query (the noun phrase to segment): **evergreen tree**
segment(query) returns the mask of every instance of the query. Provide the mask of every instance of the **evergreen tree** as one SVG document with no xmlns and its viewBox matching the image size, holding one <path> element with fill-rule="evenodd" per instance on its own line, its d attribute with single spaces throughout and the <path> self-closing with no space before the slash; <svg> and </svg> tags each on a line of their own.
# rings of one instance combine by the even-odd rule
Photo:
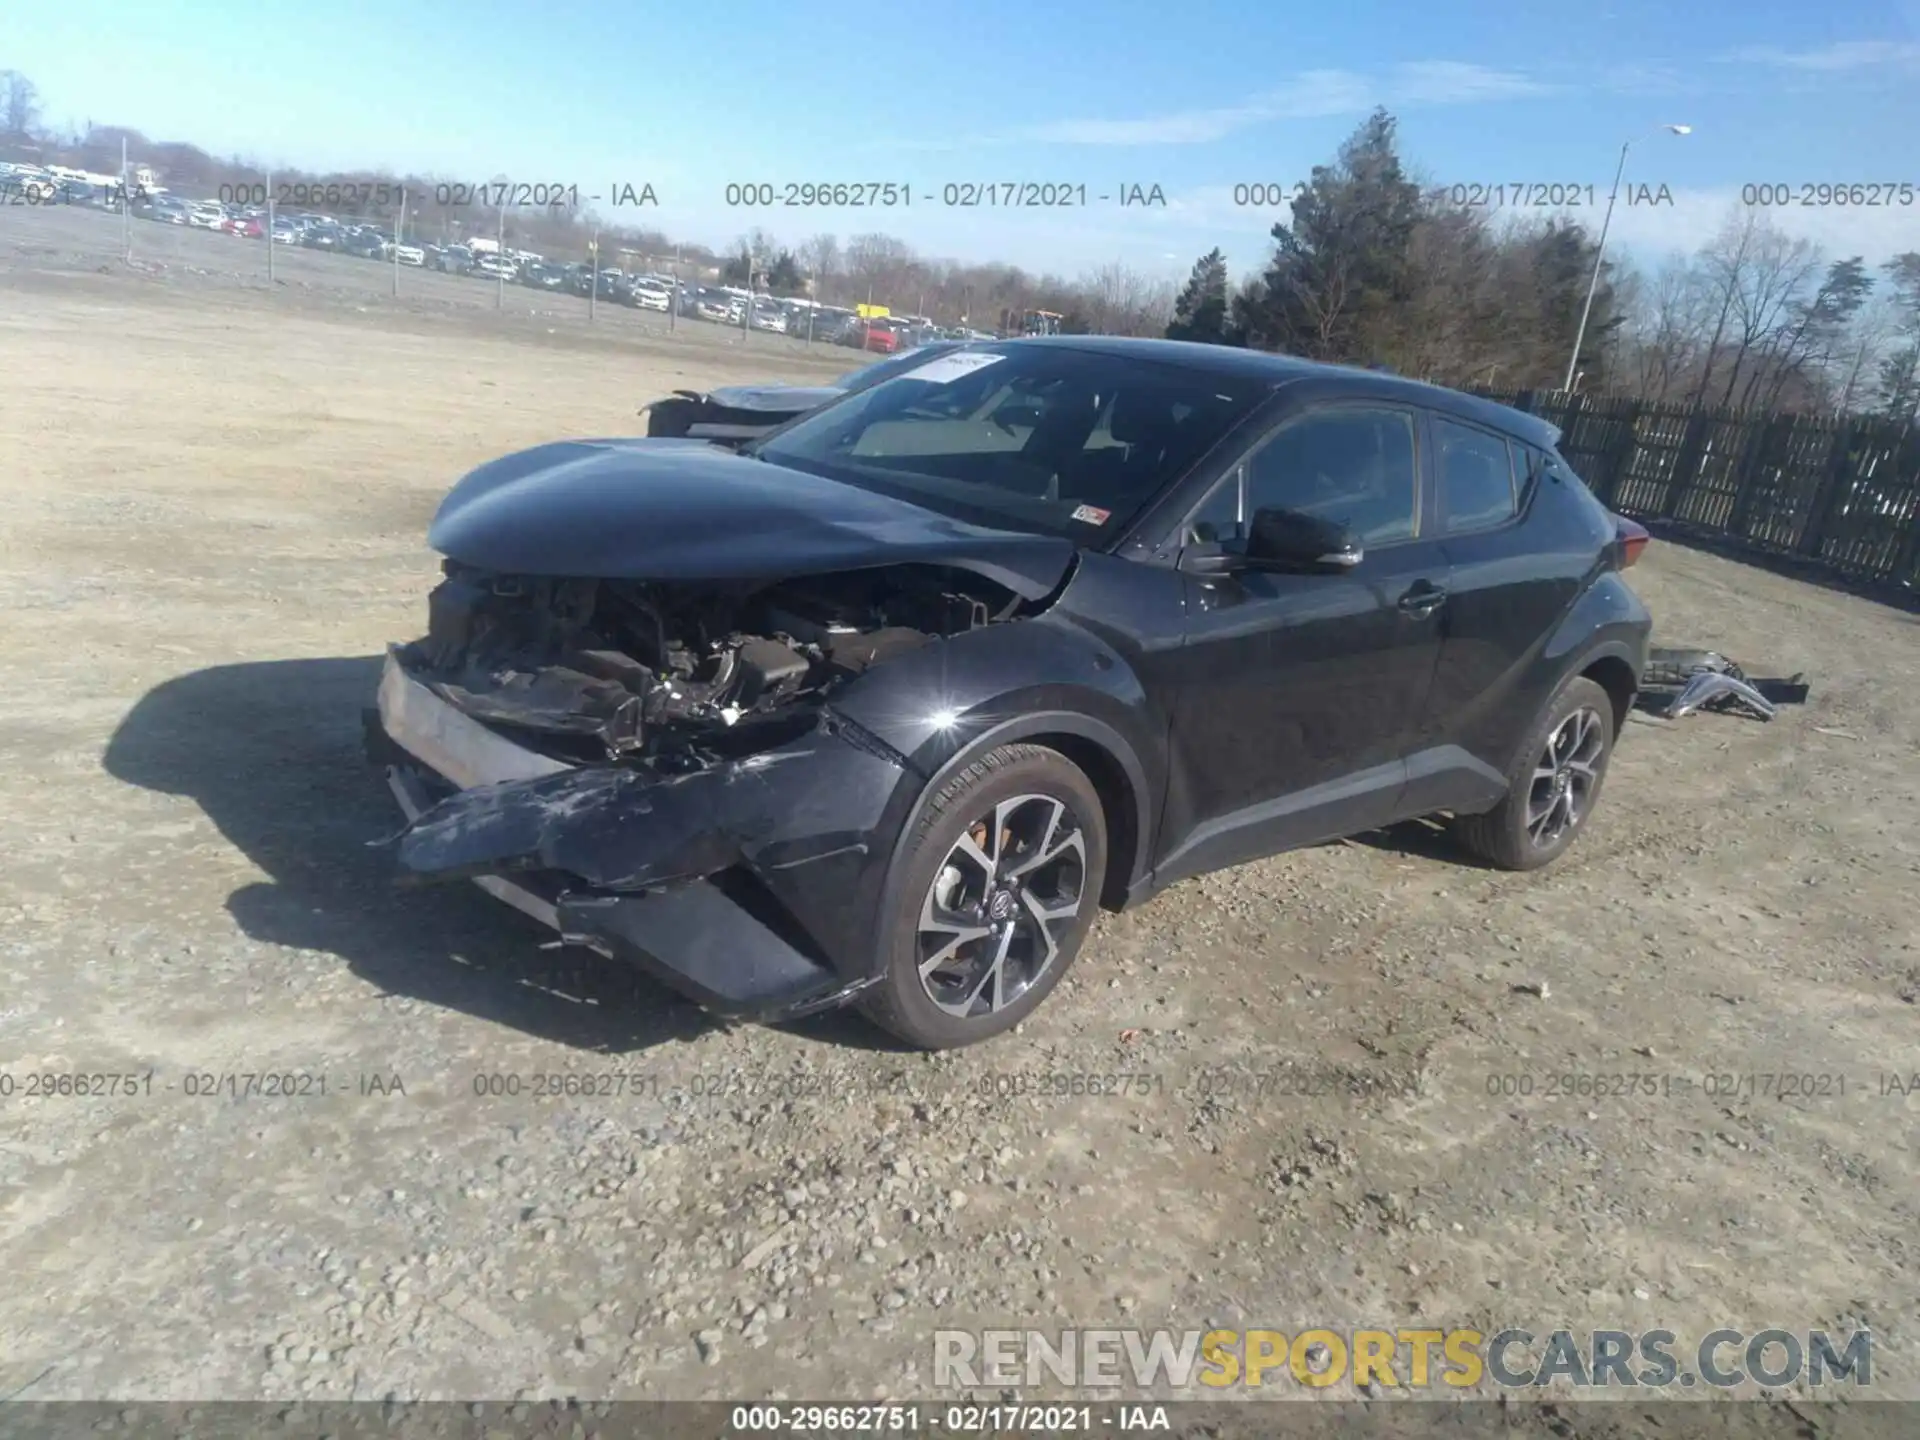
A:
<svg viewBox="0 0 1920 1440">
<path fill-rule="evenodd" d="M 1228 343 L 1228 276 L 1224 254 L 1217 246 L 1195 263 L 1189 280 L 1176 299 L 1173 319 L 1166 329 L 1166 338 L 1217 344 Z"/>
<path fill-rule="evenodd" d="M 1410 245 L 1422 212 L 1420 188 L 1404 172 L 1396 147 L 1396 120 L 1383 109 L 1375 111 L 1344 144 L 1333 166 L 1317 166 L 1301 195 L 1293 202 L 1290 222 L 1273 226 L 1275 252 L 1264 277 L 1264 302 L 1251 317 L 1250 343 L 1328 361 L 1365 361 L 1378 346 L 1377 331 L 1410 292 Z"/>
</svg>

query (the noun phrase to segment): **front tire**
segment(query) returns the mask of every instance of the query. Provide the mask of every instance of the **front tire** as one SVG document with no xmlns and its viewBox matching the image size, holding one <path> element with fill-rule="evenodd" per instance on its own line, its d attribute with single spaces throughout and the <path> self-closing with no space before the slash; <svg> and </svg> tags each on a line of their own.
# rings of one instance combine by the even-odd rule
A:
<svg viewBox="0 0 1920 1440">
<path fill-rule="evenodd" d="M 876 1023 L 916 1048 L 938 1050 L 974 1044 L 1010 1029 L 1038 1008 L 1072 964 L 1095 918 L 1107 859 L 1107 837 L 1100 797 L 1084 773 L 1060 753 L 1038 746 L 1016 744 L 999 748 L 962 770 L 922 803 L 900 862 L 903 868 L 890 913 L 878 917 L 886 964 L 883 980 L 862 999 L 862 1008 Z"/>
<path fill-rule="evenodd" d="M 1593 680 L 1577 675 L 1565 683 L 1529 730 L 1509 771 L 1507 796 L 1495 809 L 1482 815 L 1458 817 L 1453 829 L 1468 850 L 1500 868 L 1516 871 L 1536 870 L 1559 858 L 1583 829 L 1600 795 L 1614 741 L 1612 698 Z"/>
</svg>

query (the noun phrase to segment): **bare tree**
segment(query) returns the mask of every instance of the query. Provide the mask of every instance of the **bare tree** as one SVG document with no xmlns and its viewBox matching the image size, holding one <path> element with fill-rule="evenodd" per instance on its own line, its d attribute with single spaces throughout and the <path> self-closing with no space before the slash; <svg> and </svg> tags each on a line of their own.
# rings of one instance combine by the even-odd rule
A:
<svg viewBox="0 0 1920 1440">
<path fill-rule="evenodd" d="M 1876 378 L 1884 362 L 1892 355 L 1903 333 L 1904 320 L 1897 297 L 1884 292 L 1874 296 L 1860 309 L 1836 346 L 1833 407 L 1836 414 L 1852 413 L 1864 407 L 1874 392 Z"/>
<path fill-rule="evenodd" d="M 31 141 L 37 135 L 41 119 L 41 109 L 37 87 L 21 72 L 10 70 L 0 71 L 0 137 L 17 142 Z"/>
<path fill-rule="evenodd" d="M 1076 287 L 1081 294 L 1077 307 L 1092 332 L 1132 336 L 1163 335 L 1172 311 L 1173 287 L 1115 262 L 1090 271 Z"/>
<path fill-rule="evenodd" d="M 874 233 L 854 236 L 846 243 L 844 271 L 854 300 L 864 303 L 871 296 L 874 302 L 892 305 L 900 300 L 898 292 L 906 290 L 913 262 L 912 252 L 905 243 L 891 236 Z"/>
<path fill-rule="evenodd" d="M 1745 264 L 1733 276 L 1733 346 L 1723 405 L 1752 405 L 1793 328 L 1796 311 L 1810 299 L 1825 263 L 1819 249 L 1811 241 L 1789 237 L 1778 230 L 1760 212 Z"/>
<path fill-rule="evenodd" d="M 842 263 L 839 240 L 834 234 L 820 233 L 810 238 L 797 247 L 796 253 L 803 267 L 812 281 L 814 300 L 825 302 L 827 289 L 838 279 Z"/>
<path fill-rule="evenodd" d="M 1712 291 L 1715 314 L 1692 399 L 1697 403 L 1705 403 L 1721 347 L 1738 304 L 1742 279 L 1755 243 L 1766 221 L 1762 212 L 1735 204 L 1715 239 L 1699 256 L 1699 271 L 1703 284 Z"/>
</svg>

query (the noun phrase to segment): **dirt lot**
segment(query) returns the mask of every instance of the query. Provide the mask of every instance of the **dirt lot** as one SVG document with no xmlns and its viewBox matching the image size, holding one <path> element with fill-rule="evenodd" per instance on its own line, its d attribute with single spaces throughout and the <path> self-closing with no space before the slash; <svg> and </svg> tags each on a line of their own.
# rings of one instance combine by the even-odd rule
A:
<svg viewBox="0 0 1920 1440">
<path fill-rule="evenodd" d="M 703 326 L 670 337 L 623 311 L 589 332 L 582 314 L 493 313 L 486 288 L 445 279 L 396 304 L 377 265 L 301 255 L 302 283 L 265 288 L 244 241 L 174 234 L 164 272 L 128 272 L 106 217 L 0 212 L 0 809 L 9 826 L 0 938 L 0 1398 L 929 1395 L 935 1326 L 1665 1326 L 1690 1339 L 1716 1328 L 1874 1328 L 1876 1390 L 1920 1398 L 1920 1205 L 1911 1081 L 1920 995 L 1920 635 L 1915 617 L 1717 558 L 1656 545 L 1634 575 L 1668 642 L 1716 646 L 1763 673 L 1810 672 L 1814 699 L 1770 726 L 1714 716 L 1628 727 L 1597 825 L 1557 868 L 1529 879 L 1476 869 L 1421 827 L 1292 855 L 1180 886 L 1138 913 L 1105 919 L 1069 982 L 1015 1038 L 938 1060 L 897 1054 L 857 1020 L 734 1030 L 609 967 L 543 948 L 537 927 L 468 888 L 395 895 L 370 847 L 396 820 L 358 745 L 382 645 L 418 633 L 437 564 L 421 539 L 441 492 L 472 463 L 546 438 L 627 431 L 636 405 L 668 386 L 846 368 L 783 342 L 729 346 Z M 476 1075 L 630 1074 L 623 1098 L 480 1097 Z M 114 1097 L 26 1099 L 28 1076 L 66 1071 L 147 1076 Z M 328 1077 L 328 1093 L 273 1099 L 190 1092 L 252 1072 Z M 1046 1076 L 1136 1076 L 1127 1095 L 1052 1095 Z M 1653 1094 L 1593 1097 L 1579 1076 L 1659 1076 Z M 1814 1094 L 1774 1092 L 1773 1075 L 1813 1077 Z"/>
</svg>

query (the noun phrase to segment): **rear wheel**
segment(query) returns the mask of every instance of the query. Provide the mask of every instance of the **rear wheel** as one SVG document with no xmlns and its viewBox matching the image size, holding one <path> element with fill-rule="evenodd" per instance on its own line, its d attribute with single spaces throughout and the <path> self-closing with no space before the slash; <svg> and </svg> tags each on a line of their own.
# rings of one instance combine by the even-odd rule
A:
<svg viewBox="0 0 1920 1440">
<path fill-rule="evenodd" d="M 1576 676 L 1564 684 L 1529 731 L 1509 772 L 1507 796 L 1497 808 L 1483 815 L 1459 817 L 1454 831 L 1469 850 L 1501 868 L 1520 871 L 1541 868 L 1559 857 L 1582 831 L 1600 795 L 1613 742 L 1612 702 L 1606 691 L 1593 680 Z"/>
<path fill-rule="evenodd" d="M 955 776 L 923 804 L 902 859 L 904 871 L 892 913 L 880 917 L 887 961 L 884 979 L 861 1002 L 871 1018 L 904 1041 L 926 1050 L 973 1044 L 1009 1029 L 1035 1010 L 1065 975 L 1093 922 L 1106 861 L 1106 834 L 1099 796 L 1083 772 L 1059 753 L 1033 745 L 1011 745 L 994 751 Z"/>
</svg>

